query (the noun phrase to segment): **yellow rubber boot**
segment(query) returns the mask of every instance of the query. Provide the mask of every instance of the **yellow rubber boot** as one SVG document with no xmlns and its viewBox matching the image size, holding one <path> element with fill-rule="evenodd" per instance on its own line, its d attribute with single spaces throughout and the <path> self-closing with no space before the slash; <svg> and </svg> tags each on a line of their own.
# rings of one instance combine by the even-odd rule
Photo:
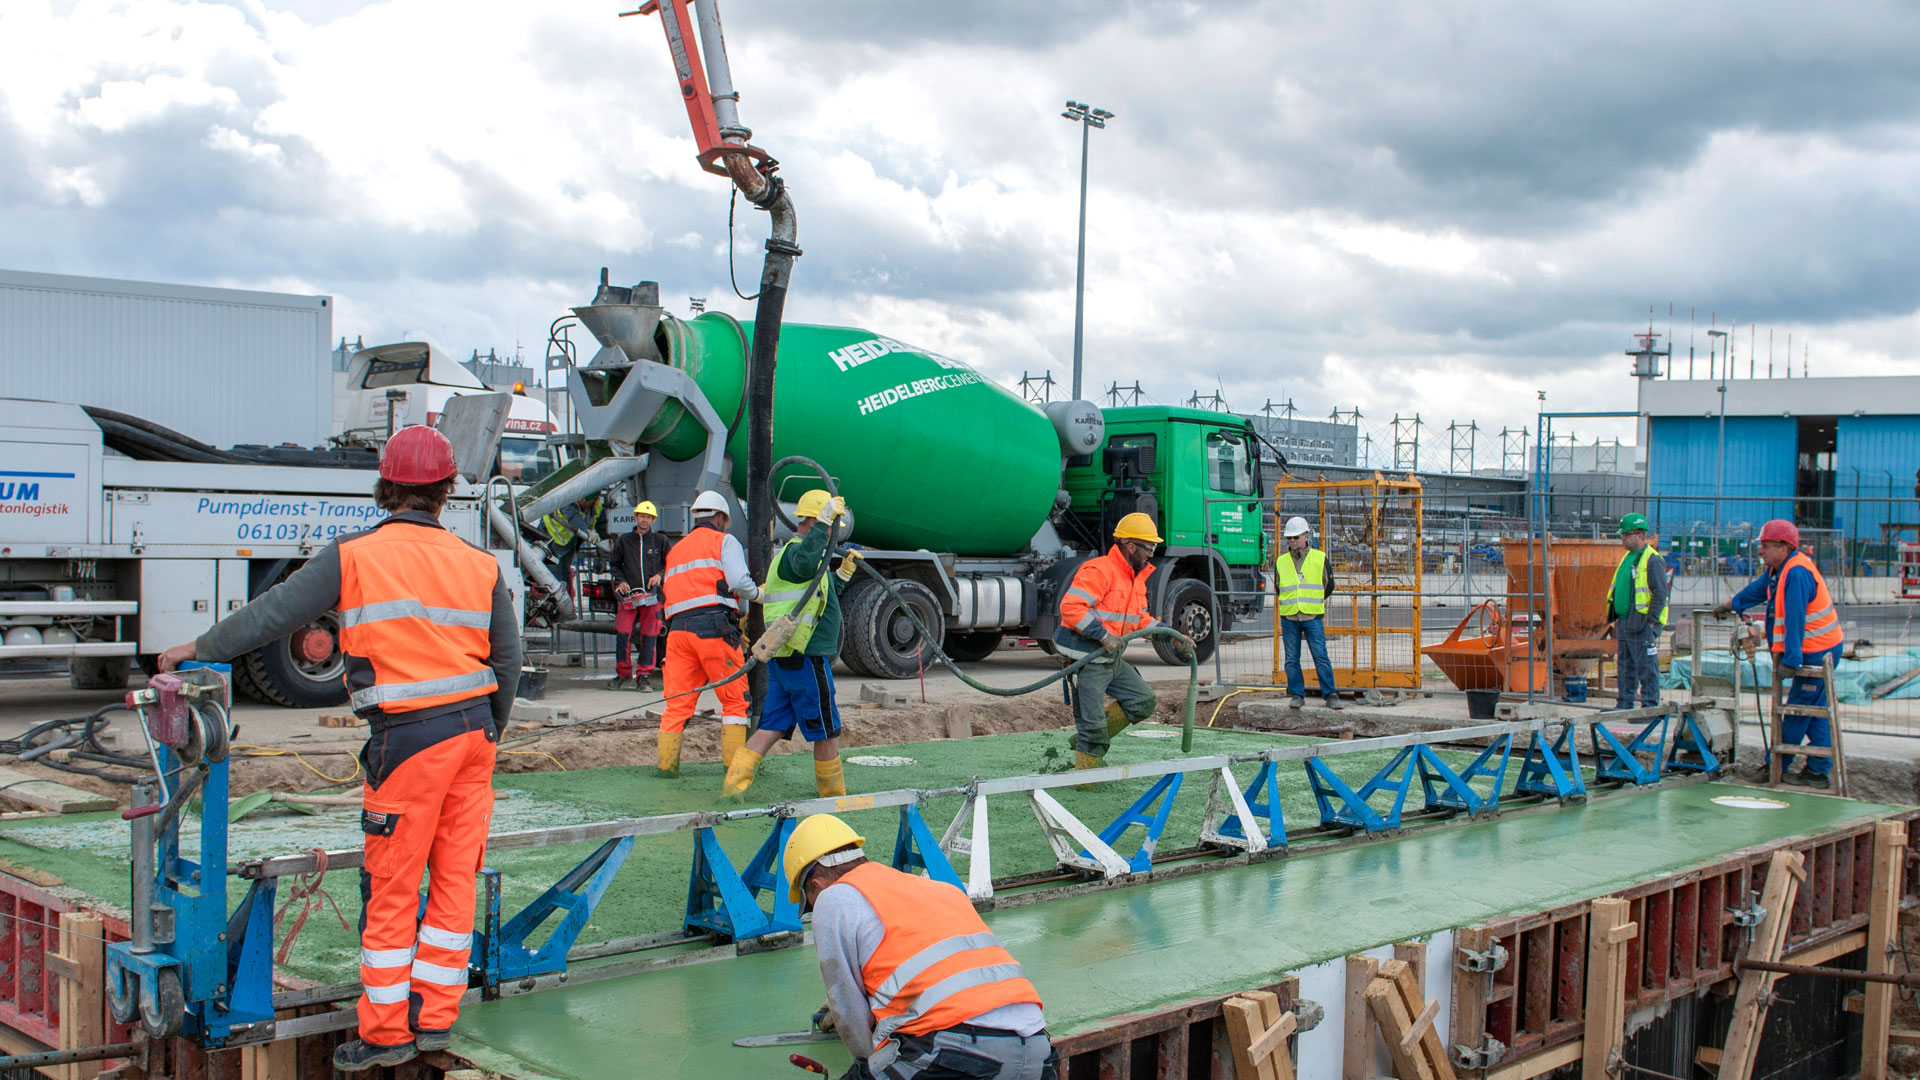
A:
<svg viewBox="0 0 1920 1080">
<path fill-rule="evenodd" d="M 656 776 L 670 778 L 678 778 L 680 774 L 681 747 L 683 735 L 683 731 L 660 731 L 658 738 L 658 762 Z"/>
<path fill-rule="evenodd" d="M 746 792 L 754 782 L 757 765 L 763 760 L 763 756 L 742 745 L 735 753 L 732 761 L 728 766 L 723 784 L 723 797 L 743 801 Z"/>
<path fill-rule="evenodd" d="M 814 767 L 818 795 L 825 797 L 835 797 L 847 795 L 843 766 L 839 756 L 827 761 L 814 760 Z"/>
<path fill-rule="evenodd" d="M 1096 769 L 1104 766 L 1104 759 L 1081 751 L 1075 750 L 1075 770 L 1081 770 Z M 1076 790 L 1091 790 L 1098 785 L 1091 783 L 1075 785 Z"/>
<path fill-rule="evenodd" d="M 722 724 L 721 751 L 723 765 L 730 767 L 738 750 L 744 747 L 748 736 L 748 728 L 746 724 Z"/>
<path fill-rule="evenodd" d="M 1107 726 L 1107 732 L 1110 739 L 1118 734 L 1132 722 L 1126 715 L 1121 706 L 1116 702 L 1111 702 L 1106 705 L 1104 712 Z"/>
</svg>

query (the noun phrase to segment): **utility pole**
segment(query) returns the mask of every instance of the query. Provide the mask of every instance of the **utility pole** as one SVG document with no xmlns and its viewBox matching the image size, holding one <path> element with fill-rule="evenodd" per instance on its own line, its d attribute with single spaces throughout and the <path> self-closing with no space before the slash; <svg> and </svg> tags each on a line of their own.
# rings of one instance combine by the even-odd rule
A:
<svg viewBox="0 0 1920 1080">
<path fill-rule="evenodd" d="M 1082 386 L 1084 326 L 1084 290 L 1086 255 L 1086 223 L 1090 130 L 1096 128 L 1103 129 L 1115 113 L 1069 99 L 1061 116 L 1082 126 L 1083 135 L 1076 278 L 1072 389 L 1072 400 L 1081 400 Z"/>
</svg>

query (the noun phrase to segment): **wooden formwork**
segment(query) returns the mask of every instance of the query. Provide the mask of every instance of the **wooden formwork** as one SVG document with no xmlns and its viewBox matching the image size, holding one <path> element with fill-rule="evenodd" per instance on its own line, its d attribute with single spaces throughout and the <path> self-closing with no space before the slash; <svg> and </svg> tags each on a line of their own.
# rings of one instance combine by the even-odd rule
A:
<svg viewBox="0 0 1920 1080">
<path fill-rule="evenodd" d="M 1053 1040 L 1062 1065 L 1063 1080 L 1235 1080 L 1235 1060 L 1222 1014 L 1224 1002 L 1234 994 L 1185 1003 L 1150 1013 L 1112 1017 L 1102 1028 Z M 1293 1009 L 1298 993 L 1297 979 L 1289 978 L 1259 989 L 1275 994 L 1282 1012 Z"/>
<path fill-rule="evenodd" d="M 1874 823 L 1866 822 L 1846 830 L 1754 848 L 1704 868 L 1642 884 L 1613 894 L 1628 903 L 1627 918 L 1638 930 L 1626 950 L 1624 993 L 1628 1012 L 1692 994 L 1729 978 L 1748 934 L 1739 913 L 1750 909 L 1764 889 L 1772 851 L 1787 849 L 1802 854 L 1808 881 L 1797 892 L 1789 919 L 1786 952 L 1794 962 L 1818 964 L 1865 947 L 1871 897 Z M 1587 1019 L 1588 939 L 1592 901 L 1458 930 L 1458 948 L 1482 953 L 1496 944 L 1507 952 L 1504 967 L 1489 973 L 1454 969 L 1452 1043 L 1479 1050 L 1491 1039 L 1503 1044 L 1505 1062 L 1541 1053 L 1581 1040 Z M 1900 887 L 1903 907 L 1920 903 L 1920 878 L 1908 860 Z M 1912 824 L 1920 810 L 1892 817 Z"/>
</svg>

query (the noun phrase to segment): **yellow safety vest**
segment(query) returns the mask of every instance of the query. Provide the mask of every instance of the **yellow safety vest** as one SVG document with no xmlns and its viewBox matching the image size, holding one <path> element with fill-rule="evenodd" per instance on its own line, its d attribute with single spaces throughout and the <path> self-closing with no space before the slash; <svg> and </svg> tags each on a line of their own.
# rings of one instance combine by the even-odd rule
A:
<svg viewBox="0 0 1920 1080">
<path fill-rule="evenodd" d="M 1283 550 L 1276 561 L 1276 602 L 1278 614 L 1285 616 L 1298 614 L 1323 615 L 1325 611 L 1326 552 L 1316 548 L 1309 548 L 1306 554 L 1303 566 L 1297 572 L 1291 551 Z"/>
<path fill-rule="evenodd" d="M 779 575 L 779 568 L 788 549 L 800 541 L 792 539 L 776 553 L 769 570 L 761 600 L 765 619 L 769 623 L 795 610 L 812 581 L 790 582 Z M 817 622 L 827 605 L 829 583 L 824 580 L 796 617 L 796 627 L 775 655 L 781 657 L 792 656 L 803 651 L 809 643 Z"/>
<path fill-rule="evenodd" d="M 1633 610 L 1640 614 L 1648 614 L 1651 598 L 1648 567 L 1651 559 L 1657 555 L 1650 543 L 1638 553 L 1629 552 L 1623 557 L 1622 564 L 1630 560 L 1638 559 L 1633 569 L 1634 593 Z M 1658 615 L 1658 622 L 1664 626 L 1667 622 L 1670 609 L 1670 604 L 1661 609 Z"/>
<path fill-rule="evenodd" d="M 565 506 L 550 512 L 542 518 L 542 523 L 553 542 L 562 546 L 566 545 L 574 538 L 574 531 L 565 523 L 564 516 Z M 597 498 L 592 505 L 590 511 L 586 512 L 589 530 L 597 522 L 604 504 L 603 500 Z"/>
</svg>

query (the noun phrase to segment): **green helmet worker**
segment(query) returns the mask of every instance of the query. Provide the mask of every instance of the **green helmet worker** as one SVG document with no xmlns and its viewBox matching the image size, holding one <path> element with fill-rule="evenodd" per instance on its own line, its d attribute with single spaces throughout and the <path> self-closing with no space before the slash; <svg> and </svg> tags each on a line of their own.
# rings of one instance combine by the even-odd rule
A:
<svg viewBox="0 0 1920 1080">
<path fill-rule="evenodd" d="M 1061 654 L 1076 660 L 1092 655 L 1097 658 L 1079 670 L 1074 696 L 1076 769 L 1100 768 L 1112 738 L 1127 725 L 1149 719 L 1158 705 L 1153 689 L 1123 657 L 1126 634 L 1157 624 L 1147 610 L 1147 582 L 1155 568 L 1150 564 L 1156 546 L 1163 542 L 1150 515 L 1134 512 L 1120 518 L 1113 531 L 1114 544 L 1104 556 L 1089 559 L 1080 566 L 1060 599 L 1054 643 Z M 1175 644 L 1176 655 L 1190 660 L 1192 645 L 1183 638 Z M 1102 706 L 1109 694 L 1116 703 Z"/>
<path fill-rule="evenodd" d="M 1618 670 L 1616 709 L 1658 706 L 1661 698 L 1657 662 L 1659 638 L 1668 620 L 1670 587 L 1666 562 L 1649 542 L 1647 517 L 1637 512 L 1623 515 L 1618 531 L 1625 553 L 1615 573 L 1607 598 L 1608 623 L 1616 638 Z"/>
<path fill-rule="evenodd" d="M 866 860 L 863 837 L 834 815 L 815 814 L 800 821 L 785 844 L 783 863 L 791 901 L 813 909 L 813 933 L 831 1021 L 815 1023 L 836 1033 L 857 1062 L 848 1075 L 899 1078 L 957 1076 L 955 1058 L 973 1075 L 1013 1080 L 1037 1080 L 1054 1074 L 1055 1059 L 1036 988 L 957 887 Z"/>
</svg>

